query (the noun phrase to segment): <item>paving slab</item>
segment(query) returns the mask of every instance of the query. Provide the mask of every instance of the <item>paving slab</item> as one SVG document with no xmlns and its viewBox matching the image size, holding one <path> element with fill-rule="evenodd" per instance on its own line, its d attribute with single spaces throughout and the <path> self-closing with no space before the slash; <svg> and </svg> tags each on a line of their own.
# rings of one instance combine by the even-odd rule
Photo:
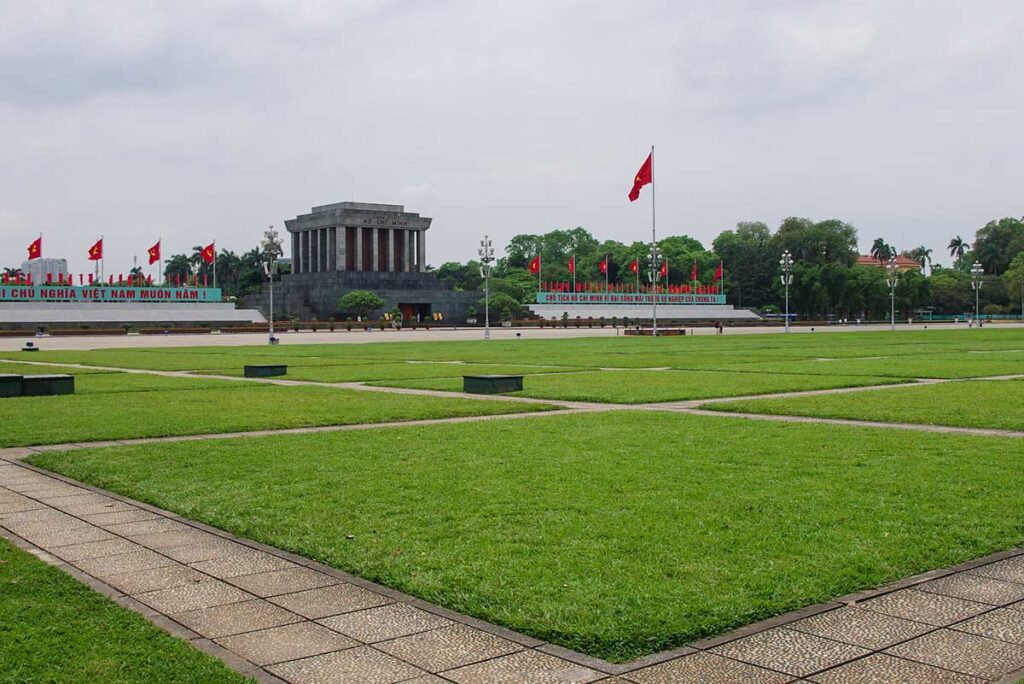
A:
<svg viewBox="0 0 1024 684">
<path fill-rule="evenodd" d="M 973 569 L 969 573 L 1024 584 L 1024 555 L 1019 555 L 1011 558 L 984 565 Z"/>
<path fill-rule="evenodd" d="M 255 550 L 245 550 L 239 553 L 214 559 L 197 562 L 192 564 L 193 567 L 205 573 L 222 579 L 279 570 L 297 568 L 295 564 L 273 555 Z"/>
<path fill-rule="evenodd" d="M 68 550 L 72 547 L 77 547 L 96 542 L 101 542 L 113 540 L 121 541 L 112 534 L 96 527 L 81 526 L 46 535 L 33 537 L 33 543 L 43 548 Z"/>
<path fill-rule="evenodd" d="M 291 568 L 229 578 L 230 583 L 263 598 L 321 587 L 339 583 L 340 579 L 300 566 L 295 566 Z"/>
<path fill-rule="evenodd" d="M 99 540 L 93 541 L 87 540 L 92 530 L 87 529 L 81 530 L 86 543 L 66 545 L 56 544 L 51 541 L 57 537 L 33 540 L 35 543 L 45 548 L 51 553 L 67 561 L 72 562 L 136 552 L 141 550 L 139 546 L 127 540 L 115 537 L 99 529 L 95 528 L 101 536 Z M 77 530 L 68 534 L 78 534 Z"/>
<path fill-rule="evenodd" d="M 266 668 L 271 673 L 293 684 L 396 684 L 427 674 L 423 670 L 367 646 L 363 646 L 270 666 Z"/>
<path fill-rule="evenodd" d="M 100 579 L 104 579 L 108 576 L 128 572 L 146 570 L 175 564 L 173 560 L 152 551 L 138 547 L 138 549 L 132 552 L 77 561 L 71 563 L 81 570 Z"/>
<path fill-rule="evenodd" d="M 187 564 L 244 553 L 249 548 L 232 541 L 209 535 L 208 539 L 202 543 L 162 548 L 161 553 L 179 562 Z"/>
<path fill-rule="evenodd" d="M 180 564 L 176 564 L 147 570 L 115 574 L 106 576 L 104 580 L 107 584 L 129 595 L 134 595 L 201 581 L 206 577 L 198 572 Z"/>
<path fill-rule="evenodd" d="M 1024 646 L 948 629 L 943 629 L 893 647 L 887 653 L 942 668 L 987 679 L 994 679 L 1009 671 L 1024 667 Z"/>
<path fill-rule="evenodd" d="M 160 517 L 156 514 L 139 508 L 130 507 L 126 510 L 112 511 L 107 511 L 96 513 L 78 514 L 85 520 L 95 525 L 103 526 L 120 523 L 131 522 L 153 519 Z"/>
<path fill-rule="evenodd" d="M 575 664 L 565 660 L 531 650 L 526 650 L 444 672 L 443 677 L 459 684 L 588 684 L 603 678 L 604 674 Z"/>
<path fill-rule="evenodd" d="M 875 654 L 813 676 L 808 680 L 821 684 L 888 684 L 892 683 L 913 684 L 981 684 L 985 681 L 979 678 L 884 654 Z"/>
<path fill-rule="evenodd" d="M 159 611 L 172 616 L 183 612 L 249 600 L 253 598 L 250 594 L 212 578 L 207 578 L 202 581 L 140 594 L 135 597 L 143 603 Z"/>
<path fill-rule="evenodd" d="M 933 630 L 933 626 L 851 606 L 847 606 L 788 624 L 787 628 L 811 634 L 873 650 L 879 650 Z"/>
<path fill-rule="evenodd" d="M 796 676 L 806 676 L 868 654 L 869 650 L 817 636 L 784 628 L 774 628 L 710 649 L 713 653 L 769 669 Z"/>
<path fill-rule="evenodd" d="M 915 589 L 993 605 L 1006 605 L 1024 599 L 1024 585 L 969 573 L 958 573 L 919 584 Z"/>
<path fill-rule="evenodd" d="M 736 682 L 745 682 L 749 684 L 782 684 L 792 681 L 793 677 L 710 653 L 703 652 L 689 655 L 628 673 L 621 677 L 626 680 L 640 684 L 729 684 Z"/>
<path fill-rule="evenodd" d="M 264 630 L 302 621 L 300 616 L 258 599 L 237 602 L 178 613 L 173 618 L 178 622 L 204 637 L 213 639 L 256 630 Z"/>
<path fill-rule="evenodd" d="M 276 604 L 310 619 L 326 618 L 331 616 L 391 604 L 393 600 L 383 595 L 348 583 L 340 584 L 272 597 L 268 600 Z"/>
<path fill-rule="evenodd" d="M 937 626 L 945 626 L 963 620 L 991 609 L 990 605 L 952 597 L 910 589 L 904 589 L 855 604 L 860 608 Z"/>
<path fill-rule="evenodd" d="M 216 643 L 250 661 L 262 666 L 328 653 L 362 645 L 355 641 L 315 623 L 307 621 L 215 639 Z"/>
<path fill-rule="evenodd" d="M 405 604 L 397 603 L 389 605 L 338 615 L 319 620 L 320 623 L 334 630 L 357 639 L 365 643 L 372 643 L 414 634 L 451 625 L 452 621 Z"/>
<path fill-rule="evenodd" d="M 961 631 L 1017 644 L 1024 645 L 1024 611 L 1017 607 L 1009 607 L 994 610 L 963 622 L 954 624 L 949 628 Z"/>
<path fill-rule="evenodd" d="M 379 643 L 375 646 L 385 652 L 430 672 L 436 673 L 519 651 L 524 648 L 518 644 L 460 624 L 454 624 L 449 626 L 405 637 Z"/>
</svg>

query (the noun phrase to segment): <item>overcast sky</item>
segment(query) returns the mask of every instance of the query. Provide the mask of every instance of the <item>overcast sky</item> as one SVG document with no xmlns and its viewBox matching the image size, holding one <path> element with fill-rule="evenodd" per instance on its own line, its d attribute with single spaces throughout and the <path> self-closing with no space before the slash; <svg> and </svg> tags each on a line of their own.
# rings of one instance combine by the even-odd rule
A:
<svg viewBox="0 0 1024 684">
<path fill-rule="evenodd" d="M 216 239 L 219 246 L 243 252 L 254 245 L 262 230 L 321 204 L 348 200 L 395 203 L 435 219 L 426 245 L 431 264 L 474 257 L 478 238 L 488 232 L 501 249 L 514 234 L 583 225 L 601 239 L 648 240 L 651 217 L 649 188 L 635 204 L 626 200 L 632 177 L 654 144 L 658 231 L 689 234 L 706 243 L 738 221 L 763 220 L 774 228 L 785 215 L 843 219 L 857 225 L 863 250 L 878 236 L 904 249 L 925 243 L 947 264 L 944 247 L 955 233 L 968 239 L 991 218 L 1023 215 L 1024 2 L 923 1 L 567 2 L 524 0 L 503 3 L 432 0 L 285 2 L 204 0 L 200 2 L 0 1 L 0 265 L 21 265 L 28 243 L 42 231 L 45 256 L 68 257 L 73 272 L 87 271 L 86 248 L 103 233 L 106 239 L 107 273 L 125 271 L 160 236 L 167 255 Z"/>
</svg>

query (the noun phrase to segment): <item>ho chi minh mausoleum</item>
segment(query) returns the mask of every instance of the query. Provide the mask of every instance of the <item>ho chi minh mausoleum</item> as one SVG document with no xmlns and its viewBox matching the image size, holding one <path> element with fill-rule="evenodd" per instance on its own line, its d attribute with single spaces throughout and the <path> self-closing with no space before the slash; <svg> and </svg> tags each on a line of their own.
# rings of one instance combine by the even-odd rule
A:
<svg viewBox="0 0 1024 684">
<path fill-rule="evenodd" d="M 482 293 L 456 291 L 426 271 L 426 235 L 433 219 L 407 211 L 400 205 L 342 202 L 313 208 L 310 213 L 284 221 L 291 241 L 292 273 L 281 277 L 280 285 L 275 285 L 274 318 L 326 319 L 343 315 L 337 308 L 339 297 L 352 290 L 370 290 L 386 301 L 383 311 L 399 308 L 405 320 L 426 319 L 439 312 L 446 321 L 458 322 L 465 319 L 466 310 L 482 297 Z M 267 312 L 269 305 L 267 294 L 250 299 L 251 304 Z"/>
</svg>

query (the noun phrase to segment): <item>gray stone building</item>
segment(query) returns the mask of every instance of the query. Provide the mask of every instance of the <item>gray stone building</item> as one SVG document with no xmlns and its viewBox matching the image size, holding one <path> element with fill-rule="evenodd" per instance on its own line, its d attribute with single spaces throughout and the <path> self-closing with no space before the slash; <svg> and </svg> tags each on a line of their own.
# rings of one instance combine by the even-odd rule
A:
<svg viewBox="0 0 1024 684">
<path fill-rule="evenodd" d="M 440 312 L 446 321 L 459 322 L 465 319 L 467 309 L 481 297 L 481 292 L 456 292 L 426 270 L 426 233 L 433 219 L 409 212 L 401 205 L 342 202 L 313 208 L 310 212 L 284 222 L 290 236 L 292 273 L 281 277 L 280 285 L 275 286 L 274 318 L 324 319 L 343 315 L 337 308 L 338 299 L 348 291 L 362 289 L 373 291 L 386 301 L 383 311 L 399 308 L 405 319 L 424 319 Z M 264 294 L 246 299 L 248 304 L 268 313 L 268 297 Z"/>
</svg>

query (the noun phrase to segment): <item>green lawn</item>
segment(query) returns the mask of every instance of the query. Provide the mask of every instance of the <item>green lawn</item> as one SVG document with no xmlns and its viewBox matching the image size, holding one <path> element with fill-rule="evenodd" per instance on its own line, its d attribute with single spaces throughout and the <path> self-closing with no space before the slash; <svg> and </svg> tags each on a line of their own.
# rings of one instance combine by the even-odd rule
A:
<svg viewBox="0 0 1024 684">
<path fill-rule="evenodd" d="M 196 650 L 185 642 L 162 631 L 140 616 L 123 608 L 65 574 L 0 539 L 0 682 L 20 683 L 29 682 L 179 683 L 210 682 L 240 683 L 249 680 L 230 670 L 219 661 Z"/>
<path fill-rule="evenodd" d="M 288 335 L 280 346 L 210 347 L 187 347 L 160 349 L 113 349 L 90 351 L 50 351 L 45 349 L 32 355 L 34 360 L 168 370 L 239 371 L 243 364 L 284 362 L 295 367 L 356 365 L 385 367 L 400 361 L 458 361 L 509 366 L 552 365 L 557 366 L 631 368 L 641 367 L 734 368 L 738 365 L 764 363 L 770 371 L 890 375 L 900 364 L 925 356 L 940 355 L 939 366 L 950 372 L 962 361 L 969 369 L 974 363 L 969 352 L 1008 352 L 1016 356 L 1002 360 L 1002 369 L 1024 361 L 1024 330 L 993 327 L 980 330 L 916 330 L 912 332 L 866 332 L 778 335 L 729 334 L 717 336 L 643 338 L 611 337 L 564 339 L 543 339 L 540 333 L 525 329 L 523 339 L 345 344 L 288 344 Z M 854 364 L 849 371 L 822 369 L 818 358 L 848 359 Z M 357 339 L 373 342 L 373 333 L 324 333 L 323 340 Z M 875 368 L 859 368 L 856 360 L 876 356 L 887 357 Z M 791 363 L 805 361 L 818 370 L 788 369 Z M 0 358 L 24 359 L 25 353 L 12 352 L 0 354 Z M 896 370 L 903 375 L 915 375 L 910 371 Z"/>
<path fill-rule="evenodd" d="M 967 351 L 954 353 L 922 353 L 894 356 L 869 356 L 853 358 L 835 358 L 799 359 L 783 362 L 776 361 L 735 364 L 727 363 L 714 366 L 723 369 L 740 369 L 748 372 L 771 373 L 800 373 L 830 375 L 836 374 L 877 376 L 932 378 L 962 378 L 1020 374 L 1024 374 L 1024 352 L 996 351 L 981 353 Z"/>
<path fill-rule="evenodd" d="M 902 379 L 861 376 L 774 374 L 713 371 L 647 370 L 624 370 L 528 375 L 524 377 L 524 390 L 510 395 L 545 399 L 618 403 L 651 403 L 796 391 L 896 383 Z M 376 384 L 391 386 L 457 391 L 462 389 L 462 378 L 440 378 L 414 381 L 390 381 Z"/>
<path fill-rule="evenodd" d="M 332 365 L 289 365 L 286 379 L 329 383 L 342 382 L 363 382 L 379 380 L 407 380 L 437 378 L 457 378 L 461 386 L 461 376 L 473 374 L 504 374 L 551 373 L 580 370 L 575 367 L 566 366 L 520 365 L 515 366 L 475 363 L 424 361 L 396 361 L 388 363 Z M 240 368 L 219 372 L 224 375 L 241 376 L 244 371 Z"/>
<path fill-rule="evenodd" d="M 446 606 L 595 656 L 623 661 L 836 596 L 1024 543 L 1024 453 L 1018 440 L 752 421 L 651 412 L 613 412 L 600 414 L 552 415 L 506 422 L 470 423 L 38 454 L 30 462 L 239 534 L 310 557 Z"/>
<path fill-rule="evenodd" d="M 742 401 L 714 404 L 704 407 L 717 411 L 806 416 L 886 422 L 914 423 L 1024 431 L 1024 380 L 989 380 L 956 382 L 905 388 L 879 389 L 868 394 L 844 394 Z"/>
<path fill-rule="evenodd" d="M 279 386 L 231 381 L 116 374 L 87 374 L 75 378 L 82 390 L 73 395 L 57 397 L 26 397 L 1 399 L 0 447 L 92 441 L 333 425 L 372 423 L 546 410 L 551 407 L 535 404 L 426 397 L 311 386 Z"/>
</svg>

